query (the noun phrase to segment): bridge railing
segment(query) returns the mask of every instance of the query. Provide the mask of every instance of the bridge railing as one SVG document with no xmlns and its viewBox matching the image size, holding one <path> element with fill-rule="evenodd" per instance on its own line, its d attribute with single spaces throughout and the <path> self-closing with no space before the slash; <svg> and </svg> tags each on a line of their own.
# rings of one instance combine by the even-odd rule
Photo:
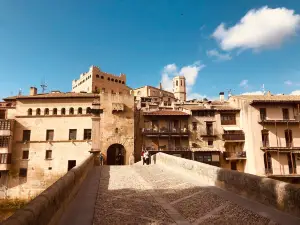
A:
<svg viewBox="0 0 300 225">
<path fill-rule="evenodd" d="M 73 168 L 69 171 L 62 177 L 53 184 L 39 195 L 31 201 L 23 208 L 18 210 L 10 217 L 1 224 L 3 225 L 53 225 L 57 223 L 64 211 L 67 206 L 76 194 L 82 182 L 85 178 L 87 174 L 94 165 L 94 155 L 90 155 L 88 158 L 79 165 Z"/>
<path fill-rule="evenodd" d="M 300 188 L 296 187 L 295 185 L 268 178 L 221 168 L 198 162 L 162 153 L 153 154 L 151 161 L 155 164 L 162 164 L 167 166 L 178 172 L 183 172 L 184 175 L 189 174 L 199 180 L 204 182 L 209 185 L 219 187 L 225 189 L 267 205 L 272 206 L 278 209 L 294 215 L 300 217 Z"/>
</svg>

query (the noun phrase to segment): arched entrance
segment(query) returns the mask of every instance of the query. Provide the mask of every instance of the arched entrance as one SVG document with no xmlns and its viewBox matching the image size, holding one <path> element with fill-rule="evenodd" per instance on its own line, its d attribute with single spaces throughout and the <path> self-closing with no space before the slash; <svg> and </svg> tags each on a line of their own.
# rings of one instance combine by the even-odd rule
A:
<svg viewBox="0 0 300 225">
<path fill-rule="evenodd" d="M 107 150 L 107 165 L 125 165 L 125 156 L 126 152 L 124 146 L 120 144 L 112 144 Z"/>
</svg>

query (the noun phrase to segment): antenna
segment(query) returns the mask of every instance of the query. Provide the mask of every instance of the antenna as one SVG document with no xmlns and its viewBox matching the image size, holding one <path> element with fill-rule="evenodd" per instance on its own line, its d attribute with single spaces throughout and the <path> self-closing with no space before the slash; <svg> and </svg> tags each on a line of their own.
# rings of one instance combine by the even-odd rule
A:
<svg viewBox="0 0 300 225">
<path fill-rule="evenodd" d="M 42 93 L 44 93 L 47 87 L 45 80 L 46 79 L 43 79 L 40 86 L 41 86 L 42 90 Z"/>
</svg>

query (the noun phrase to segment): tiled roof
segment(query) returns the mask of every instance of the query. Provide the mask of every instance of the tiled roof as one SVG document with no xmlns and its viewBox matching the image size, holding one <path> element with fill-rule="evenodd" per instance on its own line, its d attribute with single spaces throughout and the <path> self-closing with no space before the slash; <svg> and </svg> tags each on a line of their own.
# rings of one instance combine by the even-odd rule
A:
<svg viewBox="0 0 300 225">
<path fill-rule="evenodd" d="M 174 95 L 174 93 L 169 91 L 166 91 L 166 90 L 151 86 L 147 85 L 143 86 L 138 88 L 136 88 L 132 90 L 137 90 L 148 86 L 148 87 L 158 90 L 169 93 L 170 94 Z"/>
<path fill-rule="evenodd" d="M 186 113 L 181 111 L 175 110 L 157 110 L 159 111 L 145 112 L 144 111 L 144 115 L 163 116 L 188 116 L 190 115 Z"/>
<path fill-rule="evenodd" d="M 223 103 L 221 106 L 221 104 L 217 105 L 211 105 L 211 108 L 208 108 L 204 106 L 200 105 L 196 106 L 198 105 L 183 105 L 184 108 L 194 111 L 200 110 L 207 111 L 213 111 L 211 110 L 218 111 L 239 111 L 239 109 L 237 108 L 235 108 L 227 104 Z"/>
<path fill-rule="evenodd" d="M 98 96 L 98 94 L 90 93 L 79 93 L 69 92 L 65 93 L 59 92 L 55 92 L 57 93 L 51 93 L 39 94 L 30 96 L 13 96 L 5 98 L 3 99 L 5 100 L 22 99 L 37 99 L 54 98 L 93 98 Z"/>
<path fill-rule="evenodd" d="M 251 101 L 254 103 L 257 102 L 300 102 L 300 95 L 240 95 L 238 96 L 233 96 L 233 98 L 243 99 Z"/>
</svg>

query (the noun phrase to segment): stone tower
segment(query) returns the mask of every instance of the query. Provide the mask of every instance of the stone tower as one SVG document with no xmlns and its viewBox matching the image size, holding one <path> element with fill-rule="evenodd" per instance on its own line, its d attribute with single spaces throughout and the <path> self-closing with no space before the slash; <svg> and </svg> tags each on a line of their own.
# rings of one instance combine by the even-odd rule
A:
<svg viewBox="0 0 300 225">
<path fill-rule="evenodd" d="M 181 101 L 186 101 L 186 80 L 184 76 L 177 76 L 173 78 L 173 90 L 175 98 L 179 99 Z"/>
</svg>

